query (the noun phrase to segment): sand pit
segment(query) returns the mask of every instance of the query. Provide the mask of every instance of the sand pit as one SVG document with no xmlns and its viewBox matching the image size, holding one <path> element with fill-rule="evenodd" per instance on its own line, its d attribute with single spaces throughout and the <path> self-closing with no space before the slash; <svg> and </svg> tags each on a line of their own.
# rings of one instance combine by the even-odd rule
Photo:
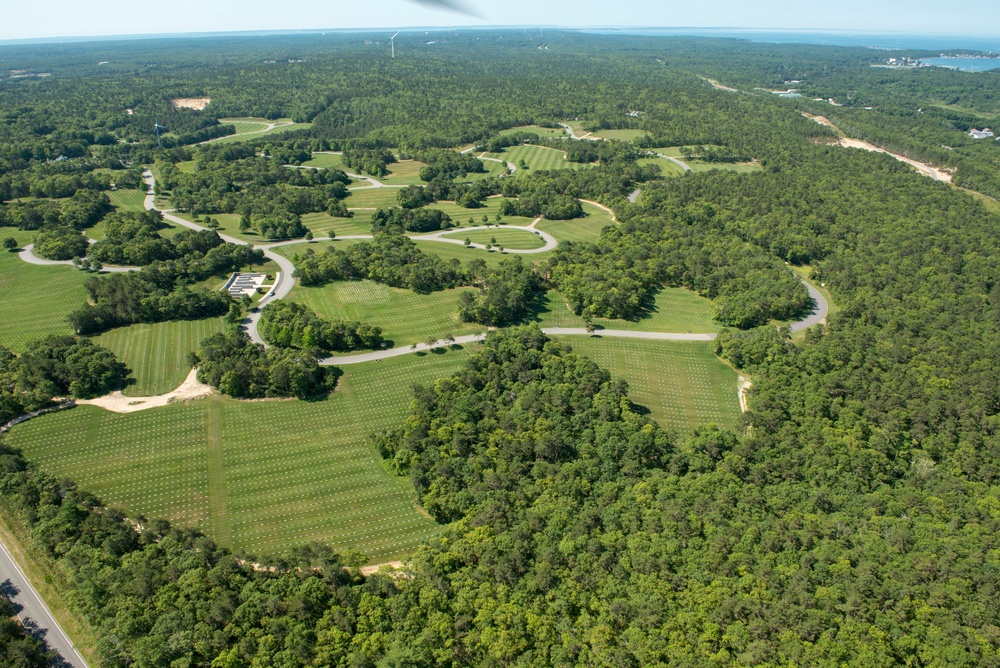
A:
<svg viewBox="0 0 1000 668">
<path fill-rule="evenodd" d="M 175 109 L 190 109 L 199 111 L 205 109 L 211 101 L 211 98 L 177 98 L 170 100 L 171 106 Z"/>
</svg>

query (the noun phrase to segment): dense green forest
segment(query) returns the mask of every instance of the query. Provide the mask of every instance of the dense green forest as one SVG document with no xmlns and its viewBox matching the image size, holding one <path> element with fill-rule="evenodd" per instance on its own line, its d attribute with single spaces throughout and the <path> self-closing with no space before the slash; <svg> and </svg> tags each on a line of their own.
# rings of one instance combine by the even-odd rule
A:
<svg viewBox="0 0 1000 668">
<path fill-rule="evenodd" d="M 99 220 L 108 236 L 85 252 L 147 265 L 142 271 L 87 279 L 90 302 L 70 317 L 78 334 L 132 323 L 225 314 L 233 302 L 192 284 L 261 260 L 259 252 L 199 232 L 165 238 L 155 217 L 109 211 L 111 181 L 136 180 L 138 165 L 154 165 L 174 204 L 198 213 L 237 213 L 263 238 L 299 236 L 302 214 L 346 209 L 346 172 L 298 169 L 317 150 L 340 150 L 351 169 L 382 175 L 399 155 L 424 160 L 420 189 L 401 190 L 400 208 L 373 212 L 374 240 L 296 256 L 297 279 L 306 287 L 362 278 L 423 293 L 462 286 L 461 317 L 493 326 L 520 323 L 542 290 L 554 286 L 581 316 L 640 318 L 660 285 L 688 287 L 713 300 L 724 330 L 715 343 L 717 354 L 754 379 L 743 430 L 703 427 L 683 436 L 662 428 L 631 400 L 627 384 L 533 326 L 495 330 L 459 373 L 414 390 L 407 420 L 369 440 L 389 469 L 407 478 L 420 505 L 445 527 L 400 573 L 361 576 L 363 558 L 312 544 L 282 556 L 233 555 L 198 533 L 152 518 L 131 518 L 0 444 L 0 503 L 63 574 L 65 597 L 94 630 L 101 666 L 269 666 L 1000 666 L 1000 240 L 1000 216 L 969 193 L 922 177 L 888 156 L 827 145 L 834 133 L 801 113 L 827 114 L 845 133 L 955 169 L 955 184 L 998 195 L 997 143 L 973 143 L 964 132 L 995 112 L 996 74 L 873 69 L 884 54 L 863 49 L 554 33 L 542 39 L 515 31 L 454 32 L 435 45 L 401 42 L 396 60 L 365 35 L 209 39 L 182 51 L 160 41 L 0 48 L 2 68 L 52 73 L 52 77 L 0 80 L 0 226 L 36 232 L 54 256 L 74 252 Z M 199 378 L 235 397 L 315 396 L 336 387 L 335 371 L 318 365 L 318 351 L 378 346 L 382 332 L 283 304 L 266 311 L 267 350 L 236 330 L 207 338 L 198 354 Z M 621 223 L 591 242 L 564 243 L 536 266 L 508 259 L 493 268 L 427 254 L 400 232 L 448 227 L 426 204 L 450 198 L 471 207 L 494 193 L 514 198 L 506 213 L 574 221 L 585 198 L 613 206 Z M 63 395 L 98 395 L 128 370 L 101 347 L 67 336 L 34 343 L 19 358 L 0 349 L 0 410 L 11 417 Z M 446 150 L 471 145 L 496 150 L 526 142 L 564 144 L 573 169 L 462 181 L 483 166 Z M 761 169 L 749 175 L 714 169 L 670 179 L 642 161 L 644 147 L 704 147 L 705 163 L 756 160 Z M 636 145 L 592 145 L 500 131 L 575 119 L 593 128 L 644 130 Z M 185 146 L 217 132 L 219 118 L 254 115 L 313 123 L 309 128 L 232 144 Z M 779 325 L 808 311 L 808 296 L 785 264 L 801 266 L 832 292 L 840 311 L 794 339 Z M 795 78 L 808 96 L 836 99 L 843 107 L 764 92 Z M 172 97 L 211 97 L 204 111 L 171 108 Z M 155 119 L 171 134 L 162 151 L 151 129 Z M 717 91 L 701 77 L 715 78 L 746 93 Z"/>
</svg>

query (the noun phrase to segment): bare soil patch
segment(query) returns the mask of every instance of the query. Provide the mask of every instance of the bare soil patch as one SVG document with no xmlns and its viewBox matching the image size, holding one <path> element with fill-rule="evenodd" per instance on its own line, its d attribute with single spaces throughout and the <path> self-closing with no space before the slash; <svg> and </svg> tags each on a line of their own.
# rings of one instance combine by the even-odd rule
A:
<svg viewBox="0 0 1000 668">
<path fill-rule="evenodd" d="M 211 101 L 211 98 L 202 98 L 175 98 L 170 101 L 171 106 L 175 109 L 179 109 L 183 108 L 195 110 L 204 110 Z"/>
</svg>

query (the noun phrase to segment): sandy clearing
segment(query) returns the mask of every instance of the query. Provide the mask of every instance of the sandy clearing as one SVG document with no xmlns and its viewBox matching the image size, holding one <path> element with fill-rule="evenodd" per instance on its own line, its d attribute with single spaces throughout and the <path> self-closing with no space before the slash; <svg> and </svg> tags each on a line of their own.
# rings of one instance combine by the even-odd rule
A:
<svg viewBox="0 0 1000 668">
<path fill-rule="evenodd" d="M 198 381 L 196 377 L 196 370 L 193 368 L 183 383 L 175 390 L 167 394 L 150 397 L 127 397 L 118 392 L 92 400 L 78 400 L 77 405 L 92 405 L 112 412 L 126 414 L 165 406 L 174 402 L 201 398 L 211 395 L 214 391 L 212 387 Z"/>
<path fill-rule="evenodd" d="M 739 401 L 742 413 L 747 413 L 749 409 L 747 399 L 747 393 L 752 385 L 752 380 L 746 377 L 740 376 L 738 393 Z"/>
<path fill-rule="evenodd" d="M 399 561 L 386 562 L 388 563 L 365 566 L 361 568 L 361 574 L 366 577 L 373 575 L 383 568 L 388 568 L 396 570 L 402 569 L 405 565 L 403 562 Z"/>
<path fill-rule="evenodd" d="M 952 173 L 889 151 L 865 141 L 844 137 L 839 140 L 839 145 L 844 147 L 861 149 L 867 151 L 883 153 L 888 155 L 915 168 L 918 172 L 937 181 L 951 182 L 953 177 Z"/>
<path fill-rule="evenodd" d="M 195 110 L 204 110 L 211 101 L 211 98 L 201 97 L 203 98 L 175 98 L 170 100 L 170 105 L 175 109 L 179 109 L 183 108 Z"/>
</svg>

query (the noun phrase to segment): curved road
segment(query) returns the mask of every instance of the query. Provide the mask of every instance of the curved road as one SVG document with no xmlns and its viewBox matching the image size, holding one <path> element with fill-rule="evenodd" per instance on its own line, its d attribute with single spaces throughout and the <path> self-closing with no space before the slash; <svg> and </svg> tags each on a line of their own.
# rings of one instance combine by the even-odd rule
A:
<svg viewBox="0 0 1000 668">
<path fill-rule="evenodd" d="M 18 254 L 20 259 L 29 264 L 44 266 L 64 265 L 69 266 L 73 266 L 73 261 L 57 261 L 44 259 L 39 257 L 33 253 L 33 244 L 28 244 L 21 249 Z M 101 272 L 120 273 L 138 271 L 139 267 L 107 265 L 102 267 Z"/>
</svg>

